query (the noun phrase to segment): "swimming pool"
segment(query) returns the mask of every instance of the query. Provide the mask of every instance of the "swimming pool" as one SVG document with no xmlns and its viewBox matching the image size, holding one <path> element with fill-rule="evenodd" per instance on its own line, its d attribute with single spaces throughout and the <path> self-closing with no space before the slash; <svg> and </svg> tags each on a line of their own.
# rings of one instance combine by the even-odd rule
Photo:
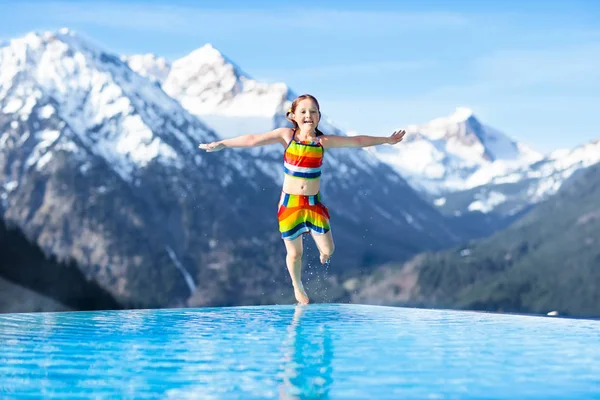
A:
<svg viewBox="0 0 600 400">
<path fill-rule="evenodd" d="M 359 399 L 524 398 L 600 398 L 600 321 L 341 304 L 312 304 L 307 306 L 263 306 L 249 307 L 15 314 L 0 315 L 0 398 L 18 398 L 29 395 L 61 398 L 82 396 L 99 398 L 254 399 L 277 398 Z"/>
</svg>

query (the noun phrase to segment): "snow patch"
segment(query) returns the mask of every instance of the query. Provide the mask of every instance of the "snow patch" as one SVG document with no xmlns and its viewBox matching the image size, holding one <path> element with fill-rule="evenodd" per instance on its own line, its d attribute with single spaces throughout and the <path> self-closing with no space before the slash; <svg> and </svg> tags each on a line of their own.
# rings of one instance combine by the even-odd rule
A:
<svg viewBox="0 0 600 400">
<path fill-rule="evenodd" d="M 164 246 L 170 258 L 176 267 L 180 272 L 182 274 L 187 285 L 190 290 L 191 294 L 194 294 L 197 289 L 197 287 L 192 277 L 177 257 L 175 253 L 170 246 Z"/>
<path fill-rule="evenodd" d="M 445 197 L 441 197 L 434 200 L 434 205 L 440 207 L 438 206 L 442 206 L 446 203 L 446 199 Z"/>
<path fill-rule="evenodd" d="M 50 105 L 46 105 L 39 110 L 39 116 L 42 118 L 47 119 L 51 117 L 54 113 L 55 112 L 54 107 L 53 107 Z"/>
<path fill-rule="evenodd" d="M 55 141 L 60 137 L 60 132 L 57 130 L 52 130 L 48 129 L 39 133 L 38 136 L 41 141 L 40 140 L 40 145 L 46 147 L 48 146 Z"/>
<path fill-rule="evenodd" d="M 487 213 L 494 209 L 496 206 L 506 201 L 506 196 L 499 192 L 491 191 L 485 198 L 481 195 L 477 195 L 476 198 L 481 198 L 473 202 L 468 206 L 468 211 L 480 211 L 484 213 Z"/>
<path fill-rule="evenodd" d="M 37 165 L 37 169 L 39 170 L 45 166 L 52 157 L 52 154 L 47 150 L 51 146 L 57 141 L 60 136 L 60 132 L 56 130 L 44 130 L 35 134 L 35 136 L 38 140 L 38 142 L 31 153 L 27 159 L 25 163 L 26 167 L 30 167 L 33 165 Z"/>
<path fill-rule="evenodd" d="M 16 181 L 8 181 L 10 182 L 6 182 L 3 186 L 4 190 L 8 192 L 12 192 L 14 190 L 18 187 L 18 182 Z"/>
<path fill-rule="evenodd" d="M 36 165 L 36 169 L 39 171 L 43 169 L 46 165 L 52 158 L 53 156 L 52 152 L 46 152 L 38 159 Z"/>
<path fill-rule="evenodd" d="M 161 155 L 166 158 L 171 159 L 177 159 L 178 155 L 172 147 L 161 141 L 158 137 L 154 137 L 153 132 L 144 124 L 139 115 L 127 117 L 123 123 L 123 130 L 116 143 L 115 150 L 120 153 L 129 155 L 134 162 L 141 166 L 145 166 L 148 162 Z"/>
<path fill-rule="evenodd" d="M 29 96 L 25 101 L 25 103 L 21 109 L 20 111 L 21 119 L 26 120 L 24 119 L 28 118 L 31 113 L 37 102 L 37 98 L 34 96 Z"/>
<path fill-rule="evenodd" d="M 14 113 L 18 111 L 22 108 L 24 104 L 21 98 L 11 98 L 4 107 L 2 111 L 7 114 Z"/>
</svg>

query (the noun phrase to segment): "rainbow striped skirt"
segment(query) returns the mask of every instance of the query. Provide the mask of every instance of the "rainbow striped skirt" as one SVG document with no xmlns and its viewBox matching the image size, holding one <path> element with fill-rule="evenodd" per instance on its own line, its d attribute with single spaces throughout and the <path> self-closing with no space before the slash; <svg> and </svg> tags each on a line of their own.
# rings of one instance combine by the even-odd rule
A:
<svg viewBox="0 0 600 400">
<path fill-rule="evenodd" d="M 313 195 L 298 195 L 282 192 L 280 197 L 278 211 L 279 230 L 283 239 L 291 240 L 296 238 L 300 235 L 312 231 L 319 234 L 327 233 L 330 229 L 330 225 L 329 221 L 330 217 L 329 212 L 326 206 L 322 204 L 320 193 Z"/>
</svg>

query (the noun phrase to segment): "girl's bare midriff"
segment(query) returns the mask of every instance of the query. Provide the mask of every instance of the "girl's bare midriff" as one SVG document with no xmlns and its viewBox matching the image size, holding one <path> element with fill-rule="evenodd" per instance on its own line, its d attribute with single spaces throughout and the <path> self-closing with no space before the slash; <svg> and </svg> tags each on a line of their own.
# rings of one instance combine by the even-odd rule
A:
<svg viewBox="0 0 600 400">
<path fill-rule="evenodd" d="M 289 176 L 284 174 L 283 191 L 288 194 L 307 195 L 315 195 L 319 192 L 320 188 L 320 178 L 312 179 L 306 179 Z"/>
<path fill-rule="evenodd" d="M 303 195 L 315 195 L 319 193 L 320 187 L 320 178 L 312 179 L 307 179 L 295 177 L 284 174 L 283 192 L 290 194 Z M 293 128 L 286 132 L 285 140 L 287 144 L 293 138 L 294 132 Z M 300 140 L 304 140 L 304 138 L 300 138 Z"/>
</svg>

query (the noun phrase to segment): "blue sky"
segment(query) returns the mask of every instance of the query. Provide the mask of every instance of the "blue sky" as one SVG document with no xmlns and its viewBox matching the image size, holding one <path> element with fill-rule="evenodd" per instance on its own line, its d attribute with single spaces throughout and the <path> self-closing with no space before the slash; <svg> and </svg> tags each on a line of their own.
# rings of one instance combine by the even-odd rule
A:
<svg viewBox="0 0 600 400">
<path fill-rule="evenodd" d="M 311 93 L 319 98 L 323 111 L 340 127 L 366 134 L 383 135 L 411 123 L 422 123 L 436 117 L 450 114 L 459 106 L 471 107 L 479 119 L 542 152 L 565 147 L 572 147 L 600 137 L 596 116 L 600 107 L 600 2 L 594 1 L 486 1 L 325 1 L 321 2 L 275 1 L 52 1 L 0 1 L 0 40 L 8 40 L 30 32 L 71 28 L 107 50 L 118 54 L 155 53 L 173 61 L 210 42 L 254 78 L 270 82 L 284 81 L 297 93 Z"/>
</svg>

